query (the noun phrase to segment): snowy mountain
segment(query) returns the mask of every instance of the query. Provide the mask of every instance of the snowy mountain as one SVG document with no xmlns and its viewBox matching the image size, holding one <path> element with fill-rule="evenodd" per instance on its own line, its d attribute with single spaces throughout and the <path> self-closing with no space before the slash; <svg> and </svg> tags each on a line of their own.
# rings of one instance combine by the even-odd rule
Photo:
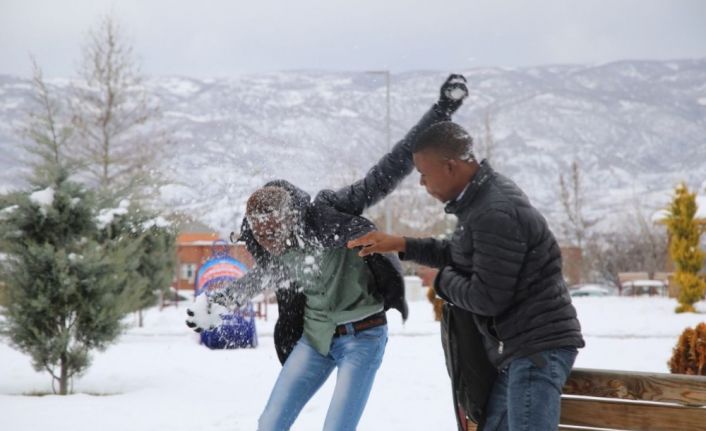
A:
<svg viewBox="0 0 706 431">
<path fill-rule="evenodd" d="M 706 178 L 706 59 L 673 61 L 625 61 L 593 66 L 559 65 L 511 69 L 501 68 L 478 68 L 464 71 L 472 94 L 455 118 L 476 137 L 483 138 L 485 113 L 490 112 L 492 133 L 496 142 L 492 157 L 494 167 L 516 180 L 554 223 L 560 218 L 558 176 L 576 159 L 584 175 L 588 209 L 592 216 L 604 221 L 603 228 L 618 214 L 625 213 L 638 204 L 651 210 L 666 205 L 674 185 L 683 180 L 703 192 Z M 285 178 L 313 193 L 322 188 L 340 186 L 361 176 L 386 150 L 385 125 L 385 81 L 382 75 L 359 72 L 296 71 L 213 79 L 195 79 L 183 77 L 152 77 L 145 82 L 148 90 L 160 100 L 165 128 L 173 133 L 168 156 L 161 164 L 173 181 L 161 191 L 165 205 L 190 211 L 223 232 L 238 226 L 244 200 L 253 189 L 268 179 Z M 22 139 L 16 132 L 29 107 L 31 86 L 27 79 L 0 75 L 0 191 L 22 186 L 20 164 Z M 391 76 L 391 141 L 399 139 L 436 98 L 446 72 L 410 72 Z M 69 80 L 48 81 L 57 95 L 67 95 Z"/>
</svg>

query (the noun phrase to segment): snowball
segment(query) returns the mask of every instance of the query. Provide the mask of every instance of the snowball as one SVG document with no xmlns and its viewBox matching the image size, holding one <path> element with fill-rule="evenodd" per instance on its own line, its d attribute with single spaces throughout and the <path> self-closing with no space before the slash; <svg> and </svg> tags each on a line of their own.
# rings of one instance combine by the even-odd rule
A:
<svg viewBox="0 0 706 431">
<path fill-rule="evenodd" d="M 467 93 L 464 89 L 459 88 L 455 88 L 447 92 L 447 95 L 450 99 L 455 100 L 459 100 L 465 97 Z"/>
<path fill-rule="evenodd" d="M 206 329 L 214 328 L 221 325 L 222 321 L 221 315 L 228 313 L 228 309 L 225 307 L 215 303 L 210 303 L 206 294 L 202 294 L 197 296 L 194 303 L 190 309 L 193 311 L 194 315 L 189 318 L 192 321 L 199 327 Z"/>
</svg>

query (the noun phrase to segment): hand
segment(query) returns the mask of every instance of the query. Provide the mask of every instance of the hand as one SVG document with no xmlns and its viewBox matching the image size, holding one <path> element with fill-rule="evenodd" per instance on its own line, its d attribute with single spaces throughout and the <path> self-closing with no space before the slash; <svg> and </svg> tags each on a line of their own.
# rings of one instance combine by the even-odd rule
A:
<svg viewBox="0 0 706 431">
<path fill-rule="evenodd" d="M 192 308 L 188 308 L 187 311 L 188 318 L 186 320 L 186 325 L 198 333 L 202 332 L 204 329 L 211 330 L 221 325 L 222 321 L 221 315 L 228 312 L 227 308 L 212 301 L 210 299 L 205 293 L 197 296 Z"/>
<path fill-rule="evenodd" d="M 459 74 L 451 74 L 442 85 L 440 89 L 440 96 L 437 105 L 440 108 L 448 114 L 452 114 L 462 105 L 463 101 L 469 94 L 465 77 Z"/>
<path fill-rule="evenodd" d="M 390 235 L 382 232 L 374 231 L 366 234 L 356 239 L 352 240 L 347 243 L 348 248 L 362 247 L 359 253 L 359 256 L 366 256 L 375 253 L 398 252 L 405 252 L 406 245 L 404 237 Z"/>
</svg>

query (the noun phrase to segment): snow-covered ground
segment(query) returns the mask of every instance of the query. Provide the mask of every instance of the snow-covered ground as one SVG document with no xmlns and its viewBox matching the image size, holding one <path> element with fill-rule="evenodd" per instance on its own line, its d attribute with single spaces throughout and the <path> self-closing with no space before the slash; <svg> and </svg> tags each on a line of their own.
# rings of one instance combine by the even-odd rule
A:
<svg viewBox="0 0 706 431">
<path fill-rule="evenodd" d="M 184 326 L 186 302 L 177 307 L 148 311 L 143 328 L 132 327 L 107 351 L 95 354 L 93 365 L 86 374 L 75 382 L 75 396 L 27 396 L 51 391 L 48 375 L 33 371 L 27 357 L 9 346 L 7 340 L 0 339 L 0 429 L 10 431 L 64 430 L 69 431 L 188 431 L 253 430 L 280 368 L 274 349 L 272 336 L 276 307 L 270 306 L 270 319 L 257 321 L 260 346 L 255 349 L 212 351 L 198 344 L 197 337 Z M 389 313 L 390 337 L 385 357 L 359 430 L 405 430 L 454 429 L 448 381 L 439 340 L 438 323 L 433 321 L 430 303 L 424 300 L 411 303 L 410 320 L 403 326 L 397 312 Z M 579 353 L 576 366 L 583 367 L 668 372 L 666 364 L 678 336 L 683 329 L 706 319 L 704 314 L 674 315 L 675 301 L 664 298 L 632 298 L 605 297 L 575 299 L 588 346 Z M 303 410 L 292 430 L 317 430 L 322 426 L 334 380 L 334 375 Z M 699 311 L 706 312 L 706 304 L 699 303 Z"/>
</svg>

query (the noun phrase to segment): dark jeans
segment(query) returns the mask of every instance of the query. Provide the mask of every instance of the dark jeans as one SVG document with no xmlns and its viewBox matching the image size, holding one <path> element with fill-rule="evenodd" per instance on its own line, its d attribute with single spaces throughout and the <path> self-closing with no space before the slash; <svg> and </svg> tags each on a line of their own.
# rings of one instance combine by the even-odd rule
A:
<svg viewBox="0 0 706 431">
<path fill-rule="evenodd" d="M 559 424 L 561 391 L 571 370 L 577 354 L 577 349 L 573 347 L 566 347 L 540 352 L 530 356 L 513 360 L 498 376 L 491 392 L 487 407 L 485 431 L 541 431 L 556 430 Z"/>
</svg>

